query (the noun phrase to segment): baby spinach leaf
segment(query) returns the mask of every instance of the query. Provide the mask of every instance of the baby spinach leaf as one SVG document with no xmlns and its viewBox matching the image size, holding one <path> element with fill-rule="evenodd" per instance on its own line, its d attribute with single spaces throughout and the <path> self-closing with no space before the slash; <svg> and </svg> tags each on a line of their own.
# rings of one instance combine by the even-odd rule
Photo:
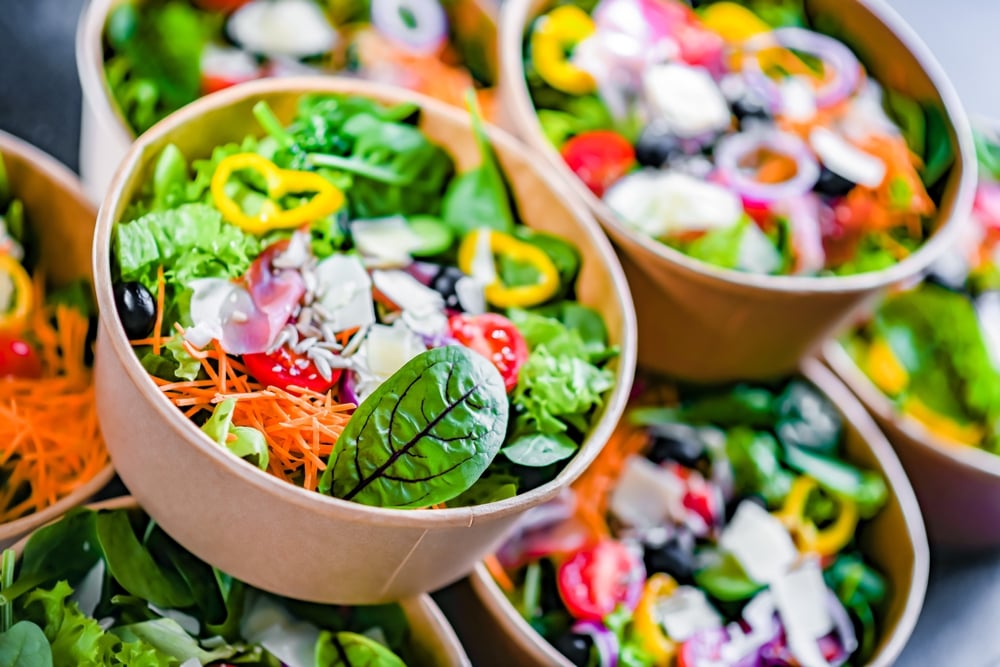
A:
<svg viewBox="0 0 1000 667">
<path fill-rule="evenodd" d="M 509 407 L 503 381 L 497 369 L 484 357 L 459 345 L 431 349 L 414 358 L 374 391 L 360 406 L 342 433 L 330 462 L 320 481 L 320 490 L 333 496 L 369 505 L 388 507 L 422 507 L 446 501 L 466 490 L 479 478 L 496 455 L 505 437 Z"/>
<path fill-rule="evenodd" d="M 34 623 L 27 621 L 22 621 L 15 624 L 6 632 L 0 634 L 0 667 L 52 667 L 53 663 L 51 647 L 42 629 Z"/>
<path fill-rule="evenodd" d="M 454 178 L 446 191 L 442 205 L 442 219 L 456 230 L 464 234 L 483 226 L 511 234 L 515 229 L 516 215 L 502 170 L 487 136 L 474 94 L 470 91 L 468 98 L 474 135 L 481 155 L 481 165 Z"/>
<path fill-rule="evenodd" d="M 97 562 L 101 555 L 95 531 L 95 512 L 86 509 L 76 508 L 67 513 L 60 521 L 36 530 L 29 539 L 22 555 L 18 577 L 12 586 L 5 588 L 0 596 L 0 602 L 12 601 L 37 586 L 53 584 L 60 579 L 75 582 L 83 578 Z"/>
<path fill-rule="evenodd" d="M 96 518 L 96 532 L 101 547 L 104 552 L 108 569 L 121 586 L 130 593 L 160 607 L 169 608 L 184 608 L 192 605 L 196 600 L 180 575 L 171 570 L 166 570 L 158 564 L 150 553 L 139 541 L 133 529 L 127 512 L 99 512 Z"/>
<path fill-rule="evenodd" d="M 448 502 L 449 507 L 462 507 L 478 505 L 499 501 L 516 496 L 519 488 L 520 478 L 507 472 L 499 471 L 495 472 L 491 469 L 478 480 L 468 489 Z"/>
<path fill-rule="evenodd" d="M 316 645 L 316 667 L 405 667 L 405 663 L 387 648 L 375 641 L 363 635 L 347 632 L 339 632 L 335 634 L 328 632 L 322 632 Z"/>
<path fill-rule="evenodd" d="M 512 462 L 520 465 L 532 467 L 542 467 L 571 457 L 576 451 L 578 447 L 577 443 L 564 433 L 547 434 L 535 432 L 520 436 L 500 451 Z"/>
</svg>

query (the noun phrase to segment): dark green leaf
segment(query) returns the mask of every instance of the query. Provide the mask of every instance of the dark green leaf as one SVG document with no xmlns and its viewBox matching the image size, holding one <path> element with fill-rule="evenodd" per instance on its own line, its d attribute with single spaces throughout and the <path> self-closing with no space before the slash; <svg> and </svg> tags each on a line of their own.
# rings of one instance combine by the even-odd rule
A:
<svg viewBox="0 0 1000 667">
<path fill-rule="evenodd" d="M 793 446 L 784 448 L 785 462 L 789 467 L 816 480 L 823 489 L 839 497 L 848 499 L 856 503 L 860 514 L 863 518 L 871 518 L 884 504 L 888 495 L 888 490 L 884 481 L 879 474 L 871 471 L 863 471 L 845 462 L 818 454 L 811 450 Z"/>
<path fill-rule="evenodd" d="M 153 604 L 165 608 L 184 608 L 194 604 L 195 599 L 181 576 L 175 571 L 162 568 L 137 538 L 130 522 L 128 513 L 123 511 L 99 512 L 96 518 L 96 530 L 99 543 L 104 553 L 108 569 L 120 585 L 131 594 L 144 599 Z"/>
<path fill-rule="evenodd" d="M 316 667 L 405 667 L 403 661 L 384 646 L 366 636 L 349 632 L 340 632 L 336 633 L 322 632 L 318 641 L 316 649 Z"/>
<path fill-rule="evenodd" d="M 740 495 L 760 494 L 771 508 L 781 504 L 791 488 L 792 475 L 781 467 L 778 457 L 779 453 L 778 444 L 770 433 L 755 431 L 747 427 L 732 427 L 726 437 L 726 456 L 732 468 L 736 493 Z"/>
<path fill-rule="evenodd" d="M 480 505 L 507 499 L 516 496 L 519 488 L 520 478 L 515 475 L 503 472 L 493 472 L 492 467 L 468 489 L 448 502 L 449 507 L 460 507 Z"/>
<path fill-rule="evenodd" d="M 777 401 L 778 422 L 775 428 L 776 435 L 783 445 L 806 447 L 828 455 L 835 455 L 841 438 L 842 424 L 840 415 L 831 403 L 811 385 L 802 381 L 795 380 L 789 383 Z"/>
<path fill-rule="evenodd" d="M 51 648 L 45 634 L 39 626 L 29 621 L 22 621 L 15 624 L 8 630 L 0 635 L 0 667 L 52 667 L 53 661 Z"/>
<path fill-rule="evenodd" d="M 543 467 L 570 457 L 578 450 L 578 444 L 569 437 L 563 433 L 550 434 L 536 433 L 531 433 L 520 436 L 502 448 L 502 453 L 512 462 L 523 466 L 536 467 Z"/>
<path fill-rule="evenodd" d="M 340 498 L 382 507 L 421 507 L 447 501 L 470 487 L 492 461 L 503 442 L 507 428 L 508 402 L 503 381 L 496 368 L 484 357 L 459 345 L 431 349 L 411 360 L 373 392 L 359 407 L 341 435 L 331 461 L 319 482 L 321 490 Z"/>
</svg>

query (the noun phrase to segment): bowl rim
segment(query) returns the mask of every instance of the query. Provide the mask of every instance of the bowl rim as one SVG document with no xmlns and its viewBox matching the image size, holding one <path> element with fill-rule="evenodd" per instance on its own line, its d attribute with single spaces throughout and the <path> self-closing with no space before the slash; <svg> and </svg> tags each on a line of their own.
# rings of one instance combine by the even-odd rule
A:
<svg viewBox="0 0 1000 667">
<path fill-rule="evenodd" d="M 96 214 L 77 177 L 64 165 L 52 156 L 24 140 L 4 131 L 0 130 L 0 154 L 16 156 L 33 171 L 41 174 L 58 188 L 62 196 L 70 197 L 82 208 L 88 211 L 96 219 Z M 0 542 L 17 538 L 60 516 L 71 508 L 83 503 L 107 485 L 116 474 L 110 461 L 93 477 L 50 505 L 39 511 L 17 519 L 0 524 Z"/>
<path fill-rule="evenodd" d="M 361 95 L 389 103 L 416 102 L 422 111 L 464 128 L 470 128 L 469 115 L 455 107 L 411 91 L 354 79 L 328 76 L 265 79 L 236 86 L 201 98 L 172 114 L 138 138 L 120 164 L 100 208 L 95 229 L 92 260 L 101 327 L 106 335 L 104 353 L 117 355 L 133 383 L 184 444 L 195 447 L 222 469 L 266 494 L 275 495 L 303 509 L 320 508 L 329 516 L 363 516 L 374 525 L 416 528 L 471 526 L 475 521 L 519 513 L 556 495 L 559 490 L 576 479 L 599 453 L 625 409 L 634 374 L 637 354 L 637 325 L 633 302 L 620 264 L 609 242 L 584 206 L 566 194 L 564 184 L 535 163 L 530 166 L 539 182 L 561 199 L 578 226 L 594 245 L 617 295 L 622 318 L 614 387 L 610 390 L 601 413 L 575 455 L 552 481 L 508 499 L 469 507 L 434 509 L 398 509 L 369 506 L 328 496 L 282 480 L 236 458 L 215 444 L 189 419 L 166 399 L 137 359 L 115 314 L 110 266 L 111 233 L 117 223 L 115 207 L 120 203 L 130 175 L 145 162 L 152 145 L 175 128 L 198 121 L 204 112 L 229 107 L 241 101 L 271 93 L 300 96 L 309 93 L 336 93 Z M 495 125 L 486 127 L 492 145 L 527 162 L 523 145 Z"/>
<path fill-rule="evenodd" d="M 868 664 L 868 667 L 891 667 L 909 640 L 919 618 L 926 595 L 930 565 L 930 552 L 924 522 L 912 487 L 893 449 L 875 422 L 847 387 L 817 359 L 809 358 L 803 361 L 797 373 L 820 390 L 831 401 L 868 447 L 878 462 L 900 506 L 903 524 L 914 552 L 913 564 L 905 604 L 890 638 Z M 470 583 L 479 600 L 504 630 L 506 637 L 537 659 L 544 657 L 547 663 L 561 667 L 572 667 L 571 663 L 535 630 L 514 608 L 481 561 L 469 575 Z"/>
<path fill-rule="evenodd" d="M 398 601 L 408 619 L 416 613 L 422 616 L 435 628 L 435 633 L 445 646 L 444 648 L 456 665 L 471 665 L 464 648 L 454 631 L 454 629 L 441 610 L 428 593 L 422 593 Z M 132 509 L 145 510 L 134 496 L 126 494 L 88 503 L 83 507 L 96 511 L 105 510 Z M 10 547 L 15 552 L 15 556 L 19 560 L 30 537 L 38 529 L 62 519 L 63 513 L 35 527 Z"/>
<path fill-rule="evenodd" d="M 878 20 L 912 55 L 940 95 L 947 119 L 956 136 L 955 165 L 962 168 L 950 214 L 946 217 L 937 216 L 938 227 L 911 255 L 885 269 L 842 276 L 809 276 L 760 274 L 719 267 L 693 258 L 625 225 L 604 201 L 593 193 L 570 171 L 543 133 L 525 79 L 522 56 L 524 32 L 537 7 L 551 6 L 553 0 L 504 0 L 500 11 L 499 34 L 502 98 L 512 128 L 533 149 L 541 153 L 562 179 L 567 181 L 575 195 L 585 201 L 605 230 L 619 242 L 640 248 L 649 257 L 685 271 L 686 278 L 703 283 L 720 283 L 734 289 L 806 294 L 875 290 L 903 280 L 925 268 L 946 249 L 961 222 L 959 212 L 971 210 L 975 187 L 974 150 L 969 121 L 952 84 L 927 46 L 897 12 L 882 0 L 852 0 Z"/>
<path fill-rule="evenodd" d="M 1000 483 L 1000 455 L 993 454 L 980 448 L 951 442 L 933 433 L 918 419 L 900 410 L 892 400 L 880 389 L 871 380 L 854 361 L 839 341 L 832 340 L 825 343 L 821 352 L 824 361 L 865 406 L 884 422 L 899 430 L 908 440 L 956 465 L 982 472 L 992 477 L 995 483 Z"/>
<path fill-rule="evenodd" d="M 131 144 L 138 136 L 132 129 L 118 104 L 104 74 L 103 39 L 108 16 L 114 7 L 130 0 L 87 0 L 76 26 L 75 39 L 75 57 L 77 72 L 83 93 L 82 105 L 88 106 L 102 124 L 107 125 L 107 121 L 111 120 L 109 129 L 114 132 L 121 141 Z M 497 3 L 492 0 L 467 0 L 474 4 L 491 23 L 499 41 L 499 13 Z M 498 90 L 502 67 L 498 57 L 495 62 L 494 83 L 491 89 Z M 326 76 L 341 76 L 340 72 L 321 75 Z"/>
</svg>

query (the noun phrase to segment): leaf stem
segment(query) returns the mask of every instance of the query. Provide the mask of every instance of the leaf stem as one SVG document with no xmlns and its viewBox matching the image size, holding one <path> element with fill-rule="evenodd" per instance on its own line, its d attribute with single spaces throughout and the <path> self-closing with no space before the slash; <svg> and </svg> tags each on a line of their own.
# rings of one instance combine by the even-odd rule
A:
<svg viewBox="0 0 1000 667">
<path fill-rule="evenodd" d="M 395 171 L 387 169 L 355 159 L 320 153 L 310 153 L 306 156 L 312 166 L 328 167 L 366 177 L 379 182 L 391 185 L 405 185 L 410 181 Z"/>
<path fill-rule="evenodd" d="M 5 591 L 13 585 L 15 565 L 16 560 L 14 551 L 11 549 L 5 549 L 2 555 L 2 562 L 0 562 L 0 590 Z M 0 608 L 0 633 L 4 633 L 9 630 L 13 622 L 13 608 L 12 601 L 8 599 Z"/>
<path fill-rule="evenodd" d="M 290 133 L 288 133 L 270 107 L 265 101 L 261 100 L 254 105 L 252 112 L 259 123 L 268 135 L 278 141 L 283 148 L 290 148 L 295 144 L 295 140 Z"/>
</svg>

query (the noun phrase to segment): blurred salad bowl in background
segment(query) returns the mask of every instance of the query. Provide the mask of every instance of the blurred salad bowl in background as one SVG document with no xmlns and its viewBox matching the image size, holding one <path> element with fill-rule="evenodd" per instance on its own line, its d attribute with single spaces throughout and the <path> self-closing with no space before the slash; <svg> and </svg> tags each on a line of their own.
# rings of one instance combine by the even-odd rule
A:
<svg viewBox="0 0 1000 667">
<path fill-rule="evenodd" d="M 971 200 L 971 176 L 963 163 L 971 153 L 966 120 L 951 88 L 923 46 L 893 12 L 879 3 L 809 1 L 775 4 L 749 1 L 699 2 L 695 10 L 680 0 L 608 0 L 552 4 L 543 0 L 515 0 L 502 8 L 502 93 L 506 116 L 528 143 L 542 151 L 587 202 L 621 250 L 627 272 L 650 285 L 649 304 L 636 309 L 662 350 L 641 360 L 675 376 L 707 381 L 786 374 L 864 298 L 921 270 L 943 250 L 956 212 L 962 217 Z M 653 320 L 664 306 L 684 314 L 685 328 Z"/>
<path fill-rule="evenodd" d="M 605 238 L 511 139 L 458 110 L 406 92 L 354 80 L 311 79 L 260 82 L 204 99 L 145 134 L 130 153 L 100 215 L 94 255 L 102 320 L 98 342 L 98 405 L 106 438 L 123 480 L 169 533 L 202 558 L 259 587 L 299 598 L 339 602 L 382 601 L 437 588 L 466 574 L 519 513 L 551 497 L 578 475 L 599 451 L 624 407 L 634 366 L 634 316 L 623 276 Z M 252 555 L 234 546 L 263 522 L 269 533 Z M 183 506 L 213 509 L 192 521 Z M 289 566 L 277 571 L 267 565 L 277 557 Z"/>
<path fill-rule="evenodd" d="M 53 158 L 11 136 L 0 132 L 0 444 L 0 544 L 7 544 L 89 498 L 109 482 L 114 473 L 99 430 L 91 367 L 94 311 L 88 256 L 96 214 L 72 173 Z"/>
<path fill-rule="evenodd" d="M 1000 254 L 1000 145 L 993 127 L 984 123 L 975 134 L 980 178 L 969 224 L 962 227 L 952 250 L 931 266 L 919 284 L 889 294 L 853 331 L 826 346 L 826 359 L 876 416 L 893 442 L 918 494 L 932 540 L 955 546 L 983 546 L 1000 544 L 1000 436 Z"/>
<path fill-rule="evenodd" d="M 928 569 L 927 541 L 913 495 L 886 441 L 848 391 L 818 362 L 807 363 L 804 376 L 777 383 L 684 388 L 636 379 L 641 390 L 612 440 L 587 472 L 566 493 L 524 515 L 506 544 L 473 575 L 472 585 L 503 634 L 536 662 L 564 665 L 677 665 L 681 667 L 773 665 L 892 665 L 908 638 L 922 604 Z"/>
<path fill-rule="evenodd" d="M 295 76 L 337 73 L 400 86 L 461 106 L 466 89 L 475 87 L 487 118 L 494 118 L 494 89 L 497 77 L 495 9 L 488 0 L 145 0 L 93 0 L 85 10 L 77 32 L 77 59 L 84 95 L 80 161 L 82 178 L 89 194 L 99 201 L 133 138 L 170 113 L 200 97 L 232 85 L 268 77 Z"/>
<path fill-rule="evenodd" d="M 380 606 L 343 607 L 312 604 L 271 595 L 253 588 L 198 559 L 163 532 L 129 496 L 72 510 L 58 521 L 34 531 L 29 538 L 3 553 L 0 618 L 0 647 L 17 654 L 14 665 L 108 665 L 164 667 L 230 666 L 248 664 L 272 667 L 379 665 L 387 667 L 468 665 L 468 659 L 437 607 L 426 595 Z"/>
</svg>

